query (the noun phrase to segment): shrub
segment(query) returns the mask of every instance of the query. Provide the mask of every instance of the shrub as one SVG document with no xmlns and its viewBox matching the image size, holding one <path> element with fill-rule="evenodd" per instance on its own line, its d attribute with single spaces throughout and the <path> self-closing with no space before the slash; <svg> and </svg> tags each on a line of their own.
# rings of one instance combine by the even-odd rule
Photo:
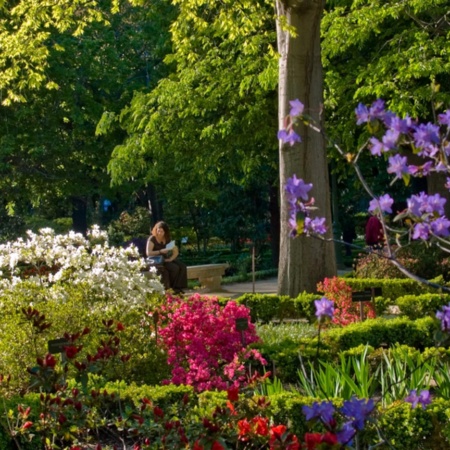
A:
<svg viewBox="0 0 450 450">
<path fill-rule="evenodd" d="M 246 349 L 246 345 L 258 341 L 254 325 L 250 323 L 249 310 L 244 306 L 231 301 L 222 308 L 216 298 L 210 297 L 202 297 L 197 294 L 185 300 L 169 296 L 165 305 L 161 306 L 160 313 L 163 318 L 160 334 L 163 343 L 168 353 L 168 361 L 172 368 L 172 376 L 170 381 L 175 384 L 186 384 L 194 386 L 197 391 L 202 391 L 212 389 L 226 389 L 231 386 L 239 386 L 245 383 L 246 377 L 244 362 L 249 359 L 254 359 L 260 363 L 266 364 L 257 350 Z M 244 331 L 238 331 L 236 322 L 239 318 L 247 323 L 248 328 Z"/>
<path fill-rule="evenodd" d="M 450 302 L 450 294 L 433 294 L 412 295 L 408 295 L 400 297 L 396 300 L 396 304 L 400 309 L 401 313 L 413 320 L 421 317 L 430 316 L 435 317 L 436 311 L 446 305 Z"/>
<path fill-rule="evenodd" d="M 335 306 L 332 322 L 339 325 L 345 326 L 349 324 L 360 320 L 360 311 L 359 313 L 360 304 L 352 301 L 352 288 L 348 286 L 345 280 L 337 277 L 330 278 L 325 278 L 323 282 L 318 283 L 317 290 L 324 293 L 326 298 L 334 301 L 334 308 Z M 371 318 L 375 317 L 375 311 L 372 303 L 364 302 L 364 317 Z"/>
<path fill-rule="evenodd" d="M 398 262 L 412 273 L 427 280 L 432 279 L 442 274 L 445 281 L 450 281 L 450 260 L 448 257 L 448 253 L 435 246 L 425 246 L 420 243 L 415 242 L 407 246 L 397 249 L 396 258 Z M 372 253 L 370 254 L 360 254 L 356 261 L 354 273 L 355 277 L 360 278 L 378 278 L 382 279 L 391 278 L 406 278 L 406 276 L 399 270 L 386 258 L 379 257 L 378 255 Z"/>
</svg>

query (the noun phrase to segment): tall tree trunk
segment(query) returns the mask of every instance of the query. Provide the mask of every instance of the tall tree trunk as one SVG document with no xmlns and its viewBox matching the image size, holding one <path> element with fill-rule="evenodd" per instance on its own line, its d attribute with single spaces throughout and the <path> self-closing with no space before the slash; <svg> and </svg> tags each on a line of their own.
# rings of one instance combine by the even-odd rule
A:
<svg viewBox="0 0 450 450">
<path fill-rule="evenodd" d="M 279 261 L 280 235 L 280 221 L 279 194 L 279 190 L 274 186 L 270 186 L 269 195 L 270 225 L 271 247 L 272 260 L 272 264 L 274 268 L 278 267 Z"/>
<path fill-rule="evenodd" d="M 284 187 L 288 178 L 295 174 L 306 182 L 313 183 L 314 187 L 310 193 L 315 199 L 315 204 L 319 209 L 317 215 L 325 216 L 330 229 L 327 237 L 331 237 L 331 216 L 329 180 L 324 137 L 301 124 L 296 131 L 302 136 L 302 143 L 291 146 L 280 143 L 280 177 L 281 221 L 278 293 L 294 297 L 303 291 L 315 292 L 317 283 L 325 278 L 336 275 L 334 244 L 302 235 L 294 239 L 290 237 L 288 228 L 289 210 L 284 194 Z M 280 54 L 279 69 L 279 127 L 283 129 L 283 122 L 290 109 L 289 100 L 298 99 L 304 103 L 306 112 L 321 125 L 321 115 L 323 103 L 323 79 L 320 46 L 320 26 L 324 5 L 324 0 L 276 0 L 277 18 L 284 17 L 285 23 L 296 30 L 297 36 L 293 37 L 282 27 L 283 21 L 277 20 L 277 29 L 278 49 Z"/>
</svg>

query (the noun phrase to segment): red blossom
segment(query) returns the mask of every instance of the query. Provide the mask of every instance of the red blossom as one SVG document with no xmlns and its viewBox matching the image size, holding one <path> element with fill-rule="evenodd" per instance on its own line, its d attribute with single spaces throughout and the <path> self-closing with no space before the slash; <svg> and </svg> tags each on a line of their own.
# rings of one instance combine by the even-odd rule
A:
<svg viewBox="0 0 450 450">
<path fill-rule="evenodd" d="M 33 424 L 34 423 L 30 421 L 26 421 L 22 426 L 22 430 L 25 430 L 30 428 Z"/>
<path fill-rule="evenodd" d="M 239 388 L 237 387 L 231 387 L 233 388 L 229 388 L 227 391 L 228 400 L 232 402 L 237 401 L 238 401 L 239 397 Z"/>
<path fill-rule="evenodd" d="M 225 450 L 223 446 L 217 441 L 215 441 L 212 446 L 211 449 L 212 450 Z"/>
</svg>

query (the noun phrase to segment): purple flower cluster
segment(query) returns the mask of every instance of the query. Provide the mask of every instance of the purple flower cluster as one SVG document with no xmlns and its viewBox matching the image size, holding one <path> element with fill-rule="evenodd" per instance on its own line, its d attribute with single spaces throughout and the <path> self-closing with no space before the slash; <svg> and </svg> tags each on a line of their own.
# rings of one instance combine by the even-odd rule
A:
<svg viewBox="0 0 450 450">
<path fill-rule="evenodd" d="M 411 390 L 409 395 L 405 398 L 405 402 L 407 402 L 411 404 L 413 408 L 416 408 L 420 404 L 423 410 L 426 406 L 431 403 L 430 392 L 427 390 L 422 390 L 418 396 L 416 390 Z"/>
<path fill-rule="evenodd" d="M 438 311 L 436 314 L 436 318 L 440 320 L 441 322 L 441 329 L 444 331 L 450 331 L 450 304 L 446 306 L 443 306 L 442 310 Z"/>
<path fill-rule="evenodd" d="M 403 178 L 407 183 L 411 176 L 416 177 L 426 176 L 434 172 L 448 172 L 450 168 L 446 161 L 450 155 L 450 142 L 448 138 L 450 131 L 450 109 L 438 116 L 438 124 L 429 123 L 423 124 L 413 120 L 409 117 L 402 119 L 390 111 L 386 110 L 383 100 L 377 100 L 369 107 L 359 104 L 355 111 L 358 124 L 382 124 L 385 128 L 385 134 L 379 138 L 373 136 L 369 141 L 369 149 L 372 155 L 379 156 L 388 152 L 394 153 L 388 158 L 388 165 L 387 172 L 395 176 L 394 180 Z M 407 201 L 408 207 L 406 211 L 402 212 L 403 218 L 409 217 L 411 221 L 411 238 L 417 240 L 427 240 L 432 237 L 445 238 L 450 237 L 450 221 L 444 214 L 444 205 L 446 200 L 437 194 L 428 196 L 424 192 L 418 195 L 414 195 Z M 369 211 L 392 213 L 393 199 L 387 194 L 371 201 Z M 415 154 L 424 158 L 423 164 L 418 165 L 408 164 L 407 157 L 397 153 L 400 146 L 410 146 Z M 446 186 L 450 189 L 450 178 Z"/>
<path fill-rule="evenodd" d="M 313 185 L 309 183 L 305 183 L 303 179 L 297 178 L 295 174 L 290 178 L 288 179 L 285 188 L 286 197 L 289 204 L 290 215 L 289 224 L 291 231 L 291 236 L 295 237 L 297 235 L 302 233 L 309 234 L 325 234 L 327 230 L 325 223 L 325 218 L 319 217 L 312 218 L 309 216 L 314 203 L 314 198 L 309 199 L 308 192 L 312 189 Z"/>
<path fill-rule="evenodd" d="M 365 423 L 374 410 L 375 406 L 373 399 L 359 399 L 354 396 L 351 400 L 345 401 L 339 412 L 348 419 L 336 433 L 338 443 L 342 445 L 351 445 L 356 432 L 363 429 Z M 336 421 L 333 416 L 335 412 L 335 408 L 331 402 L 327 401 L 319 403 L 315 401 L 311 407 L 306 405 L 301 408 L 307 421 L 315 420 L 321 422 L 327 429 L 332 430 L 336 427 Z"/>
<path fill-rule="evenodd" d="M 302 142 L 301 137 L 294 131 L 293 127 L 293 123 L 292 119 L 302 116 L 304 109 L 304 104 L 297 99 L 289 102 L 291 107 L 289 115 L 289 119 L 285 127 L 285 129 L 279 130 L 278 135 L 277 134 L 279 140 L 292 146 L 297 142 L 299 143 Z"/>
</svg>

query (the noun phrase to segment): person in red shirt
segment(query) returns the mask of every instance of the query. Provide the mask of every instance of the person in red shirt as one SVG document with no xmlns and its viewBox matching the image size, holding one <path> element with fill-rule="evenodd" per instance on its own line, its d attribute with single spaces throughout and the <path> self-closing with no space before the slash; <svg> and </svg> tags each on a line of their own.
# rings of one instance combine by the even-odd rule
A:
<svg viewBox="0 0 450 450">
<path fill-rule="evenodd" d="M 384 236 L 382 224 L 378 217 L 372 214 L 367 223 L 365 229 L 365 240 L 367 245 L 375 249 L 382 249 L 384 241 Z"/>
</svg>

